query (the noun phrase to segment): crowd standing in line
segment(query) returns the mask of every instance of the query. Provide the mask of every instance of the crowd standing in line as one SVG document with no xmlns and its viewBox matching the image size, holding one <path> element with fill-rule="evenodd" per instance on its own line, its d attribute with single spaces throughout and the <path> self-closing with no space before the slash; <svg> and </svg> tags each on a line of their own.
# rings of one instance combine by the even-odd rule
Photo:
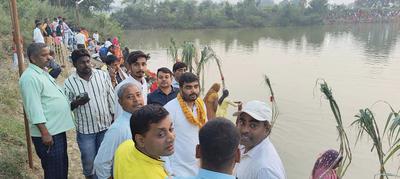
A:
<svg viewBox="0 0 400 179">
<path fill-rule="evenodd" d="M 233 102 L 227 98 L 229 94 L 228 89 L 222 89 L 222 97 L 218 95 L 221 87 L 219 83 L 214 83 L 203 99 L 200 96 L 200 82 L 196 75 L 187 71 L 187 64 L 177 61 L 172 68 L 160 67 L 155 75 L 155 84 L 149 84 L 146 76 L 150 75 L 146 65 L 151 56 L 139 50 L 130 52 L 126 48 L 122 52 L 117 38 L 107 40 L 102 46 L 90 51 L 88 36 L 89 32 L 82 27 L 77 34 L 71 35 L 77 47 L 72 47 L 71 60 L 76 70 L 64 81 L 64 88 L 58 86 L 51 71 L 57 67 L 49 64 L 53 59 L 49 46 L 53 40 L 63 42 L 70 46 L 70 35 L 64 35 L 70 30 L 65 19 L 58 17 L 51 23 L 46 19 L 44 25 L 38 21 L 34 30 L 34 41 L 28 48 L 29 66 L 20 79 L 19 84 L 25 110 L 30 124 L 32 140 L 41 162 L 45 178 L 68 178 L 67 140 L 65 132 L 75 127 L 78 145 L 80 150 L 83 174 L 86 178 L 163 178 L 190 179 L 194 178 L 249 179 L 287 179 L 284 166 L 276 149 L 270 140 L 272 113 L 271 108 L 264 102 L 253 100 L 246 103 L 243 107 L 240 101 Z M 312 171 L 312 178 L 329 177 L 333 179 L 338 178 L 335 171 L 341 160 L 341 156 L 335 150 L 330 150 L 319 157 Z M 96 51 L 105 65 L 99 69 L 93 69 L 91 61 Z M 236 125 L 225 118 L 229 105 L 235 107 Z M 90 43 L 98 44 L 100 36 L 96 30 Z M 150 93 L 151 86 L 155 87 Z"/>
</svg>

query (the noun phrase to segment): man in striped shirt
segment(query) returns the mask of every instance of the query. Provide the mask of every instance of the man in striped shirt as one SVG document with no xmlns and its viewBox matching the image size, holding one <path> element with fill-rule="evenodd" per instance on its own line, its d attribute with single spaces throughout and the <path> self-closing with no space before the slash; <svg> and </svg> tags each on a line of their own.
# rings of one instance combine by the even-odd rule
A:
<svg viewBox="0 0 400 179">
<path fill-rule="evenodd" d="M 89 52 L 85 49 L 79 49 L 72 52 L 71 56 L 76 72 L 74 72 L 65 80 L 64 85 L 65 90 L 68 97 L 71 102 L 71 109 L 74 112 L 75 118 L 78 145 L 80 149 L 83 172 L 86 178 L 97 178 L 94 176 L 93 163 L 96 155 L 102 141 L 105 133 L 113 121 L 114 115 L 114 105 L 115 101 L 114 97 L 114 93 L 110 78 L 107 73 L 96 69 L 92 69 Z"/>
</svg>

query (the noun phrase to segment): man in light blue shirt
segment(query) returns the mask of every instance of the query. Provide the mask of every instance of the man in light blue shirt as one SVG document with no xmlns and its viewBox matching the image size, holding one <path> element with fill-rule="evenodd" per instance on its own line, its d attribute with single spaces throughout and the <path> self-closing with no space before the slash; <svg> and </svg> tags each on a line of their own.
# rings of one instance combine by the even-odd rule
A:
<svg viewBox="0 0 400 179">
<path fill-rule="evenodd" d="M 141 88 L 136 85 L 132 83 L 126 83 L 120 87 L 117 93 L 119 99 L 118 101 L 122 107 L 123 111 L 121 114 L 110 127 L 106 133 L 94 161 L 94 165 L 95 173 L 99 179 L 106 179 L 112 176 L 112 169 L 114 154 L 119 145 L 124 141 L 132 138 L 130 127 L 130 120 L 132 113 L 144 105 L 144 101 L 142 93 Z"/>
<path fill-rule="evenodd" d="M 179 88 L 179 80 L 181 75 L 187 71 L 187 65 L 185 63 L 181 62 L 176 62 L 173 66 L 173 72 L 174 80 L 173 78 L 172 84 L 173 88 Z"/>
<path fill-rule="evenodd" d="M 230 121 L 224 118 L 217 118 L 208 122 L 200 129 L 199 134 L 199 142 L 200 144 L 196 146 L 196 157 L 201 159 L 201 166 L 197 176 L 189 177 L 173 177 L 173 179 L 235 179 L 235 176 L 232 175 L 235 164 L 240 161 L 240 156 L 239 143 L 240 137 L 239 133 L 234 124 Z"/>
<path fill-rule="evenodd" d="M 23 73 L 19 81 L 19 87 L 23 102 L 25 112 L 29 121 L 30 131 L 37 155 L 41 160 L 41 164 L 44 171 L 44 178 L 57 178 L 64 179 L 68 178 L 68 162 L 67 145 L 66 132 L 74 127 L 70 105 L 63 91 L 45 69 L 51 59 L 50 50 L 44 43 L 33 43 L 27 48 L 27 53 L 30 63 L 28 67 Z"/>
</svg>

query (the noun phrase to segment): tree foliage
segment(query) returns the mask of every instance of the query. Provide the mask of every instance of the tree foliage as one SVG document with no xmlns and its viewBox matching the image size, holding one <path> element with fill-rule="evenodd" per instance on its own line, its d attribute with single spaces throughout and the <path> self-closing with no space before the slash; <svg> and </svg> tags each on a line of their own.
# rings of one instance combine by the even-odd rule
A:
<svg viewBox="0 0 400 179">
<path fill-rule="evenodd" d="M 154 1 L 128 0 L 124 2 L 129 6 L 111 15 L 126 27 L 143 29 L 146 28 L 186 28 L 231 27 L 263 27 L 273 25 L 297 25 L 320 24 L 323 22 L 323 17 L 328 11 L 328 5 L 327 0 L 312 0 L 309 7 L 304 6 L 306 1 L 302 0 L 283 1 L 282 3 L 275 5 L 267 1 L 253 0 L 247 0 L 241 1 L 236 4 L 231 4 L 227 2 L 220 3 L 216 3 L 210 0 L 206 0 L 199 2 L 192 0 L 169 0 L 158 2 Z M 268 4 L 267 6 L 262 4 Z"/>
<path fill-rule="evenodd" d="M 101 10 L 101 11 L 105 10 L 109 10 L 109 8 L 113 0 L 83 0 L 81 4 L 79 4 L 79 6 L 80 8 L 88 10 L 90 6 L 92 6 L 97 10 Z M 48 0 L 49 3 L 54 6 L 73 7 L 75 7 L 75 2 L 79 1 L 77 0 Z M 44 1 L 46 0 L 41 0 Z"/>
</svg>

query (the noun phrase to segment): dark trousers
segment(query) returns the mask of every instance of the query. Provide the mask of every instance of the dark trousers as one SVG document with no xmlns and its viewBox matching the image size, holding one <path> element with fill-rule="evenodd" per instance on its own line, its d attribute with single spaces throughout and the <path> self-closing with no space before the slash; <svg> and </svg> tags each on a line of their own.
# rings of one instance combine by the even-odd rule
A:
<svg viewBox="0 0 400 179">
<path fill-rule="evenodd" d="M 38 156 L 41 160 L 41 164 L 44 171 L 44 179 L 68 179 L 68 163 L 67 146 L 66 133 L 64 132 L 59 134 L 52 136 L 54 142 L 52 146 L 47 146 L 42 143 L 41 137 L 32 137 L 32 140 L 35 147 L 36 152 Z"/>
</svg>

